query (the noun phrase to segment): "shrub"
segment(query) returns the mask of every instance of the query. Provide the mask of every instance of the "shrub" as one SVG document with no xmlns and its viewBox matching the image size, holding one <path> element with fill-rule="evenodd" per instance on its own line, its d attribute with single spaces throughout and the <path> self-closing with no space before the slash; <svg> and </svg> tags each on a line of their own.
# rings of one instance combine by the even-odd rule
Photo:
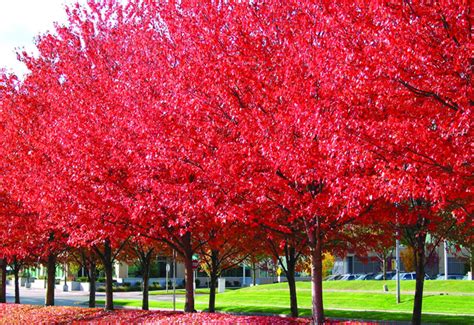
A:
<svg viewBox="0 0 474 325">
<path fill-rule="evenodd" d="M 76 280 L 78 282 L 88 282 L 88 278 L 86 277 L 77 277 Z"/>
<path fill-rule="evenodd" d="M 156 282 L 153 282 L 151 285 L 150 283 L 149 290 L 158 290 L 162 289 L 162 285 L 161 287 L 160 283 Z"/>
</svg>

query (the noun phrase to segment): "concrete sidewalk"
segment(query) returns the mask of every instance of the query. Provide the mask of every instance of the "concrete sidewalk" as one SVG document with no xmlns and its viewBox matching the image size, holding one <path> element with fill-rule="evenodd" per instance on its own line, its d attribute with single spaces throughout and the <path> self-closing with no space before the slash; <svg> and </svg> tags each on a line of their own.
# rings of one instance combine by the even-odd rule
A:
<svg viewBox="0 0 474 325">
<path fill-rule="evenodd" d="M 76 306 L 81 305 L 85 306 L 87 305 L 89 293 L 81 291 L 73 291 L 65 292 L 56 288 L 55 293 L 55 306 Z M 22 304 L 43 305 L 45 304 L 46 289 L 30 288 L 20 287 L 20 301 Z M 142 292 L 114 292 L 114 299 L 133 299 L 142 300 Z M 149 301 L 167 301 L 172 302 L 172 295 L 149 295 Z M 7 285 L 7 302 L 14 303 L 14 286 L 10 285 Z M 105 300 L 105 292 L 96 292 L 96 300 Z"/>
</svg>

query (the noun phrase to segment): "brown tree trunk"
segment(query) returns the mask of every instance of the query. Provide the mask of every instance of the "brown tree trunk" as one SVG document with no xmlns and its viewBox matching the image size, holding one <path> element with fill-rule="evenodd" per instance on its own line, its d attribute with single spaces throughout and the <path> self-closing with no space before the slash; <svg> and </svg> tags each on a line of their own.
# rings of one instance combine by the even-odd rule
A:
<svg viewBox="0 0 474 325">
<path fill-rule="evenodd" d="M 141 262 L 143 271 L 143 278 L 142 305 L 142 310 L 149 310 L 149 287 L 150 267 L 152 254 L 148 254 L 144 256 L 142 257 L 144 257 Z"/>
<path fill-rule="evenodd" d="M 414 302 L 413 312 L 412 317 L 412 324 L 417 325 L 421 324 L 422 309 L 423 293 L 425 274 L 425 248 L 426 234 L 418 234 L 418 237 L 416 238 L 415 257 L 416 280 L 416 284 Z"/>
<path fill-rule="evenodd" d="M 48 257 L 47 264 L 47 279 L 46 298 L 45 305 L 48 306 L 54 306 L 55 283 L 56 281 L 55 277 L 56 273 L 56 255 L 52 254 L 51 253 Z"/>
<path fill-rule="evenodd" d="M 96 265 L 95 261 L 91 261 L 88 268 L 87 273 L 88 271 L 89 289 L 89 300 L 88 304 L 90 308 L 95 308 L 96 306 Z"/>
<path fill-rule="evenodd" d="M 19 264 L 15 260 L 13 264 L 14 281 L 15 293 L 15 304 L 20 304 L 20 291 L 19 274 L 20 268 Z"/>
<path fill-rule="evenodd" d="M 252 265 L 253 281 L 253 286 L 256 286 L 257 282 L 256 284 L 257 280 L 256 282 L 257 278 L 256 276 L 257 272 L 257 267 L 255 262 L 253 262 Z"/>
<path fill-rule="evenodd" d="M 474 245 L 471 245 L 470 252 L 470 271 L 471 273 L 470 280 L 474 280 Z"/>
<path fill-rule="evenodd" d="M 110 243 L 107 239 L 104 244 L 104 249 L 103 260 L 106 282 L 105 286 L 106 294 L 106 299 L 105 310 L 109 311 L 114 310 L 113 295 L 113 268 L 112 251 Z"/>
<path fill-rule="evenodd" d="M 383 274 L 383 280 L 387 280 L 387 268 L 386 257 L 384 254 L 382 262 Z"/>
<path fill-rule="evenodd" d="M 185 305 L 184 312 L 196 312 L 195 308 L 194 295 L 194 273 L 192 260 L 193 252 L 191 242 L 191 235 L 188 231 L 182 238 L 183 253 L 185 269 L 185 289 L 186 293 L 185 298 Z"/>
<path fill-rule="evenodd" d="M 311 230 L 309 234 L 309 241 L 311 245 L 310 249 L 311 257 L 311 269 L 312 291 L 312 308 L 313 322 L 316 324 L 324 324 L 325 319 L 324 316 L 323 302 L 322 281 L 322 246 L 319 225 L 317 225 L 315 230 Z"/>
<path fill-rule="evenodd" d="M 218 256 L 219 252 L 216 250 L 212 250 L 211 253 L 211 261 L 210 280 L 209 289 L 210 287 L 209 299 L 209 303 L 208 310 L 211 314 L 215 312 L 216 290 L 218 278 Z"/>
<path fill-rule="evenodd" d="M 6 269 L 7 263 L 5 259 L 0 259 L 0 303 L 6 303 Z"/>
<path fill-rule="evenodd" d="M 287 264 L 286 268 L 285 273 L 288 283 L 290 295 L 290 308 L 292 317 L 298 317 L 299 312 L 298 311 L 297 295 L 296 288 L 296 281 L 295 277 L 296 267 L 296 249 L 293 247 L 289 247 L 287 256 Z"/>
</svg>

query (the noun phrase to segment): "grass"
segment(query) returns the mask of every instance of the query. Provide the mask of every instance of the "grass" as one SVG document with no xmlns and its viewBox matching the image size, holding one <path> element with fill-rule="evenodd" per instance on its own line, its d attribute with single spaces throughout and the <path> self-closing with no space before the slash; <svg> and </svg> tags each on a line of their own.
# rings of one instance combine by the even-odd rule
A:
<svg viewBox="0 0 474 325">
<path fill-rule="evenodd" d="M 413 304 L 413 294 L 402 294 L 400 304 L 396 304 L 394 295 L 395 287 L 394 281 L 332 281 L 324 283 L 324 301 L 327 317 L 389 321 L 410 321 Z M 474 290 L 474 282 L 468 281 L 427 281 L 423 306 L 423 322 L 432 323 L 467 324 L 474 324 L 474 295 L 460 295 L 462 294 L 472 294 Z M 289 295 L 286 282 L 281 284 L 264 285 L 234 290 L 230 290 L 216 296 L 216 309 L 224 312 L 289 314 Z M 298 302 L 302 316 L 311 316 L 311 284 L 306 282 L 298 282 Z M 113 300 L 118 305 L 136 307 L 141 307 L 141 300 Z M 150 300 L 150 308 L 172 308 L 172 302 Z M 196 296 L 196 309 L 206 310 L 208 296 Z M 402 291 L 414 291 L 414 281 L 402 281 Z M 182 295 L 177 300 L 177 309 L 181 310 L 184 306 Z M 389 288 L 389 293 L 382 293 L 382 284 L 387 284 Z M 199 289 L 198 293 L 208 293 L 208 289 Z M 442 313 L 447 315 L 435 315 L 429 313 Z M 180 290 L 180 295 L 184 294 L 184 290 Z M 434 293 L 449 293 L 442 295 Z M 381 291 L 376 293 L 370 291 Z M 458 316 L 464 314 L 468 316 Z"/>
<path fill-rule="evenodd" d="M 372 291 L 382 291 L 383 284 L 386 284 L 390 292 L 395 292 L 396 288 L 396 281 L 394 280 L 379 281 L 375 280 L 371 280 L 367 281 L 325 281 L 322 287 L 326 290 L 330 289 L 333 290 L 349 290 Z M 426 280 L 424 286 L 424 292 L 427 293 L 439 292 L 450 293 L 467 293 L 474 294 L 474 281 L 450 280 Z M 401 291 L 415 291 L 415 280 L 409 280 L 407 281 L 400 281 Z M 306 289 L 310 290 L 311 287 L 309 283 L 301 282 L 300 289 Z"/>
<path fill-rule="evenodd" d="M 324 292 L 324 302 L 325 308 L 331 309 L 332 308 L 366 310 L 383 310 L 411 312 L 413 303 L 413 295 L 402 295 L 400 304 L 396 304 L 394 294 L 380 294 L 357 292 Z M 274 291 L 270 290 L 275 285 L 268 285 L 265 292 L 258 290 L 260 288 L 246 288 L 217 295 L 216 300 L 216 304 L 220 306 L 242 307 L 251 306 L 275 306 L 287 307 L 289 299 L 289 292 L 278 289 Z M 423 308 L 424 312 L 456 314 L 470 314 L 474 315 L 472 308 L 474 301 L 474 296 L 425 295 L 423 302 Z M 303 308 L 310 308 L 311 304 L 311 292 L 308 290 L 298 291 L 298 297 L 299 305 Z M 200 296 L 196 301 L 201 301 Z"/>
<path fill-rule="evenodd" d="M 323 286 L 324 290 L 358 291 L 378 291 L 382 293 L 384 284 L 387 285 L 389 292 L 395 293 L 396 287 L 396 281 L 394 280 L 379 281 L 375 280 L 371 280 L 367 281 L 324 281 Z M 474 281 L 450 280 L 426 280 L 424 287 L 424 294 L 439 293 L 474 294 Z M 260 292 L 267 290 L 273 291 L 278 290 L 287 291 L 289 286 L 285 283 L 281 283 L 277 284 L 273 284 L 272 287 L 258 286 L 257 287 Z M 410 292 L 414 292 L 415 288 L 415 280 L 406 280 L 401 282 L 401 291 Z M 311 282 L 297 282 L 298 292 L 311 291 Z"/>
<path fill-rule="evenodd" d="M 409 322 L 411 319 L 411 312 L 394 312 L 372 311 L 333 310 L 325 308 L 326 317 L 333 318 L 338 318 L 356 320 L 394 321 L 402 321 Z M 288 315 L 291 310 L 287 307 L 261 306 L 242 306 L 218 305 L 216 309 L 222 312 L 249 313 L 281 314 Z M 424 314 L 421 320 L 425 323 L 450 324 L 474 324 L 474 316 L 442 315 Z M 115 299 L 114 303 L 119 306 L 123 306 L 141 308 L 141 300 L 135 300 Z M 150 301 L 150 308 L 168 309 L 172 309 L 172 303 L 159 301 Z M 300 308 L 300 316 L 304 316 L 308 317 L 312 314 L 310 308 Z M 206 310 L 207 304 L 198 301 L 196 304 L 197 309 Z M 184 310 L 184 303 L 181 301 L 176 304 L 177 310 Z M 98 300 L 98 304 L 103 304 L 106 302 Z"/>
</svg>

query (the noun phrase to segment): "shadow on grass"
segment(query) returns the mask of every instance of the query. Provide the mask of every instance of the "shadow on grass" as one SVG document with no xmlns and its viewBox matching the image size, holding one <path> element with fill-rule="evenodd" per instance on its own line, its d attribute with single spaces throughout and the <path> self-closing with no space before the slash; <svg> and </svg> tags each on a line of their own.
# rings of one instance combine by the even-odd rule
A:
<svg viewBox="0 0 474 325">
<path fill-rule="evenodd" d="M 411 319 L 411 313 L 393 313 L 381 312 L 359 311 L 347 311 L 331 310 L 327 310 L 326 315 L 331 318 L 336 318 L 359 319 L 367 320 L 388 321 L 386 322 L 393 321 L 409 322 Z M 440 315 L 422 315 L 422 323 L 453 324 L 474 324 L 474 317 L 470 316 L 441 315 Z"/>
<path fill-rule="evenodd" d="M 411 313 L 380 312 L 362 311 L 355 311 L 333 310 L 328 309 L 324 311 L 327 318 L 356 320 L 363 321 L 381 321 L 390 322 L 394 321 L 407 322 L 411 322 Z M 217 310 L 222 312 L 243 313 L 275 314 L 282 315 L 290 315 L 290 308 L 260 306 L 222 306 L 220 307 L 216 307 Z M 424 323 L 447 324 L 457 324 L 461 325 L 474 324 L 474 317 L 470 316 L 442 315 L 423 315 L 422 320 Z M 311 309 L 307 308 L 300 308 L 299 311 L 301 317 L 311 317 Z"/>
<path fill-rule="evenodd" d="M 353 320 L 360 321 L 374 321 L 391 322 L 395 321 L 404 322 L 410 322 L 411 318 L 411 313 L 407 312 L 387 312 L 334 310 L 328 309 L 324 311 L 328 318 Z M 255 306 L 223 305 L 216 307 L 216 311 L 241 314 L 283 315 L 290 315 L 290 309 L 283 307 Z M 451 324 L 457 324 L 461 325 L 474 324 L 474 316 L 438 315 L 422 315 L 422 323 Z M 114 302 L 116 306 L 132 306 L 137 307 L 141 306 L 138 301 L 123 301 L 119 300 Z M 165 302 L 160 302 L 150 301 L 150 307 L 155 308 L 171 308 L 170 304 Z M 311 308 L 299 308 L 300 317 L 311 317 Z M 181 303 L 177 303 L 177 309 L 180 310 L 185 306 Z M 202 306 L 205 312 L 205 304 L 199 303 L 198 308 Z M 98 303 L 103 303 L 103 301 L 98 301 Z"/>
</svg>

